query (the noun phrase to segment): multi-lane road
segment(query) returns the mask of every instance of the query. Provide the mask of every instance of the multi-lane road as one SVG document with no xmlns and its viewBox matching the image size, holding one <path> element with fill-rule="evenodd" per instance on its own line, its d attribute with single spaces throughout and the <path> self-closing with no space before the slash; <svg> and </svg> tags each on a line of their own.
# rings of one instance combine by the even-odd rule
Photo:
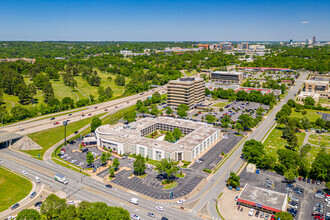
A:
<svg viewBox="0 0 330 220">
<path fill-rule="evenodd" d="M 156 214 L 156 218 L 159 219 L 164 216 L 170 219 L 197 219 L 197 214 L 205 207 L 207 207 L 208 212 L 212 219 L 220 219 L 215 208 L 215 202 L 219 194 L 225 188 L 225 181 L 230 171 L 236 172 L 240 168 L 243 162 L 240 158 L 243 143 L 237 149 L 223 164 L 220 168 L 198 193 L 191 198 L 187 199 L 187 203 L 194 204 L 192 209 L 188 212 L 173 208 L 176 201 L 168 202 L 155 201 L 151 199 L 141 196 L 134 192 L 122 190 L 118 188 L 108 189 L 103 183 L 81 174 L 63 167 L 50 160 L 44 161 L 37 160 L 26 155 L 9 149 L 0 149 L 0 160 L 4 161 L 2 165 L 19 173 L 23 170 L 28 171 L 28 177 L 32 179 L 36 176 L 40 178 L 45 187 L 50 187 L 56 191 L 61 190 L 76 200 L 103 201 L 110 205 L 122 207 L 128 210 L 131 214 L 136 212 L 142 219 L 149 218 L 146 214 L 150 211 Z M 287 101 L 288 99 L 293 98 L 300 88 L 307 74 L 301 74 L 294 86 L 289 92 L 287 96 L 281 101 L 267 117 L 252 133 L 246 140 L 255 139 L 261 141 L 272 127 L 275 122 L 275 115 Z M 129 105 L 135 104 L 136 100 L 148 98 L 153 91 L 141 95 L 137 95 L 123 99 L 97 105 L 97 110 L 94 106 L 88 107 L 89 111 L 96 114 L 104 111 L 105 108 L 109 108 L 121 109 Z M 34 127 L 34 120 L 22 122 L 20 125 L 14 125 L 6 126 L 7 130 L 17 131 L 18 126 L 24 126 L 29 127 L 29 130 L 38 129 Z M 68 178 L 69 184 L 65 185 L 54 181 L 54 175 L 57 173 L 62 173 Z M 139 198 L 140 202 L 137 206 L 129 203 L 128 200 L 133 197 Z M 49 127 L 53 127 L 53 121 L 49 124 L 49 118 L 41 120 Z M 70 116 L 65 115 L 56 117 L 57 120 L 67 120 Z M 154 208 L 159 205 L 165 208 L 164 212 L 159 212 Z M 154 91 L 161 91 L 166 90 L 163 88 L 159 88 Z M 76 117 L 80 117 L 82 112 L 77 112 Z M 89 114 L 85 109 L 84 113 Z M 71 117 L 76 113 L 72 113 Z M 81 120 L 77 118 L 74 120 Z"/>
<path fill-rule="evenodd" d="M 2 127 L 0 129 L 3 130 L 14 132 L 24 135 L 48 129 L 57 126 L 61 126 L 63 121 L 70 120 L 69 123 L 77 121 L 100 114 L 108 112 L 115 112 L 132 105 L 136 104 L 136 100 L 144 100 L 151 96 L 154 92 L 158 91 L 161 95 L 162 94 L 166 93 L 166 86 L 162 86 L 154 89 L 147 92 L 141 93 L 111 101 L 71 110 L 39 117 L 38 118 L 34 118 Z M 52 116 L 56 119 L 51 120 Z M 59 122 L 57 125 L 53 124 Z"/>
</svg>

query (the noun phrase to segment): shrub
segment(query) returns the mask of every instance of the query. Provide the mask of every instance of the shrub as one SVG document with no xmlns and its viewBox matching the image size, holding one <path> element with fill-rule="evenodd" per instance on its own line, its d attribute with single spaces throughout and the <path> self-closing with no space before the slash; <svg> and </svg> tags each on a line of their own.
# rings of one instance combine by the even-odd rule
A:
<svg viewBox="0 0 330 220">
<path fill-rule="evenodd" d="M 204 168 L 203 171 L 210 174 L 212 171 L 209 169 Z"/>
</svg>

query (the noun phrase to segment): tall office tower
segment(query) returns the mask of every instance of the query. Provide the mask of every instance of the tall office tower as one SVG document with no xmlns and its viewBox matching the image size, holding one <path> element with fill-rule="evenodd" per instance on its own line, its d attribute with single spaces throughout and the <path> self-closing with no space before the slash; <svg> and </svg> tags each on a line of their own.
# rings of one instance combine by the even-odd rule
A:
<svg viewBox="0 0 330 220">
<path fill-rule="evenodd" d="M 313 36 L 313 44 L 316 44 L 316 38 L 317 37 Z"/>
<path fill-rule="evenodd" d="M 170 106 L 176 107 L 181 104 L 185 104 L 191 107 L 201 103 L 205 100 L 205 83 L 203 79 L 201 78 L 183 77 L 176 80 L 173 80 L 169 81 L 168 87 L 167 104 Z"/>
</svg>

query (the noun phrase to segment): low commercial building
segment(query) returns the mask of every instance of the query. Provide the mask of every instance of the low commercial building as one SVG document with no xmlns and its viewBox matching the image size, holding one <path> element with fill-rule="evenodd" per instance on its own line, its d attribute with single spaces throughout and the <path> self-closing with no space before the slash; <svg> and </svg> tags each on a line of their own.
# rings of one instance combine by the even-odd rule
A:
<svg viewBox="0 0 330 220">
<path fill-rule="evenodd" d="M 175 108 L 181 104 L 185 104 L 189 106 L 190 108 L 200 104 L 205 101 L 205 84 L 204 79 L 200 78 L 187 77 L 183 77 L 176 80 L 173 80 L 169 81 L 169 83 L 167 87 L 167 105 Z"/>
<path fill-rule="evenodd" d="M 325 81 L 311 80 L 305 80 L 304 82 L 305 92 L 311 93 L 314 94 L 314 93 L 318 94 L 320 98 L 329 98 L 330 91 L 329 88 L 329 81 Z"/>
<path fill-rule="evenodd" d="M 209 124 L 181 119 L 176 119 L 169 117 L 158 117 L 156 118 L 144 118 L 126 125 L 122 124 L 118 124 L 113 126 L 109 125 L 104 125 L 97 128 L 95 132 L 98 146 L 109 149 L 120 154 L 140 154 L 144 157 L 147 157 L 154 160 L 160 160 L 165 158 L 169 158 L 178 161 L 184 160 L 187 161 L 191 161 L 198 157 L 198 156 L 220 140 L 222 136 L 219 129 L 213 128 L 213 126 Z M 164 134 L 155 139 L 146 137 L 146 136 L 156 131 L 172 131 L 176 128 L 179 128 L 184 136 L 174 143 L 164 141 Z"/>
<path fill-rule="evenodd" d="M 230 71 L 232 72 L 224 71 L 216 71 L 211 73 L 211 78 L 212 80 L 221 81 L 230 81 L 239 82 L 243 81 L 244 75 L 244 73 L 242 72 Z"/>
<path fill-rule="evenodd" d="M 238 197 L 237 201 L 241 205 L 242 205 L 256 209 L 262 211 L 273 213 L 284 211 L 286 210 L 287 203 L 288 197 L 287 199 L 287 194 L 281 193 L 267 189 L 246 184 L 245 186 Z"/>
<path fill-rule="evenodd" d="M 237 69 L 246 71 L 250 70 L 251 71 L 268 71 L 283 72 L 290 72 L 294 71 L 288 68 L 278 68 L 262 67 L 237 67 Z"/>
</svg>

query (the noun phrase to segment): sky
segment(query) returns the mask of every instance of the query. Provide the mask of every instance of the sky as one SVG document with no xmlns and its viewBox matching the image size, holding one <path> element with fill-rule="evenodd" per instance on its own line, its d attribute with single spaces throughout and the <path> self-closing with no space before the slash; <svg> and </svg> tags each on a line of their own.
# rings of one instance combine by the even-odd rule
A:
<svg viewBox="0 0 330 220">
<path fill-rule="evenodd" d="M 166 1 L 150 0 L 119 0 L 115 1 L 109 0 L 54 0 L 50 1 L 44 0 L 0 0 L 0 40 L 53 41 L 65 40 L 70 41 L 288 41 L 292 39 L 296 41 L 303 41 L 316 35 L 316 41 L 330 41 L 330 0 L 225 0 L 170 0 Z"/>
</svg>

